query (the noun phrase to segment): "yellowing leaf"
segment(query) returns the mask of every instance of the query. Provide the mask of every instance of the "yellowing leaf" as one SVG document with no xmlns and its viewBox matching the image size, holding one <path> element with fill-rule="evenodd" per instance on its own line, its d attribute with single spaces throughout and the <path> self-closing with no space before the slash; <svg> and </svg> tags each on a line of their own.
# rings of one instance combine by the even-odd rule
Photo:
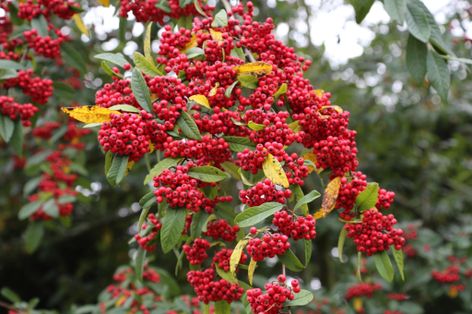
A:
<svg viewBox="0 0 472 314">
<path fill-rule="evenodd" d="M 96 106 L 82 106 L 80 107 L 63 107 L 60 109 L 70 117 L 81 122 L 86 123 L 101 123 L 110 121 L 111 119 L 110 114 L 120 114 L 120 111 L 111 110 L 107 108 Z"/>
<path fill-rule="evenodd" d="M 110 4 L 110 0 L 98 0 L 99 3 L 103 6 L 108 7 Z"/>
<path fill-rule="evenodd" d="M 353 307 L 357 313 L 360 313 L 362 311 L 363 307 L 363 302 L 361 298 L 357 297 L 353 299 Z"/>
<path fill-rule="evenodd" d="M 221 32 L 217 31 L 214 30 L 210 28 L 210 34 L 213 40 L 218 41 L 218 42 L 223 41 L 223 37 Z"/>
<path fill-rule="evenodd" d="M 272 65 L 269 64 L 264 62 L 251 62 L 253 63 L 248 63 L 237 66 L 236 65 L 233 69 L 238 73 L 236 74 L 251 74 L 259 76 L 265 75 L 271 73 L 272 69 Z"/>
<path fill-rule="evenodd" d="M 301 127 L 298 120 L 294 121 L 287 125 L 289 126 L 288 127 L 294 132 L 299 132 L 301 129 Z"/>
<path fill-rule="evenodd" d="M 319 109 L 319 111 L 323 111 L 322 110 L 330 108 L 333 109 L 339 113 L 342 113 L 343 111 L 343 109 L 339 106 L 335 105 L 332 105 L 328 106 L 324 106 Z"/>
<path fill-rule="evenodd" d="M 210 96 L 215 96 L 217 92 L 219 86 L 220 86 L 219 82 L 216 82 L 215 86 L 210 90 L 209 95 Z"/>
<path fill-rule="evenodd" d="M 322 97 L 324 94 L 324 90 L 320 89 L 315 89 L 317 90 L 313 90 L 313 93 L 318 97 Z"/>
<path fill-rule="evenodd" d="M 263 164 L 263 171 L 266 177 L 275 184 L 277 184 L 287 188 L 289 187 L 289 182 L 285 172 L 282 167 L 282 166 L 279 162 L 272 154 L 268 154 Z"/>
<path fill-rule="evenodd" d="M 243 250 L 247 244 L 248 242 L 249 241 L 244 239 L 239 241 L 234 249 L 230 258 L 230 271 L 233 275 L 235 272 L 238 264 L 239 264 Z"/>
<path fill-rule="evenodd" d="M 196 47 L 198 43 L 197 42 L 197 36 L 194 34 L 192 34 L 192 36 L 190 40 L 185 46 L 182 50 L 183 51 L 189 50 L 190 49 Z"/>
<path fill-rule="evenodd" d="M 253 130 L 258 131 L 263 130 L 265 127 L 265 125 L 263 124 L 256 123 L 252 121 L 249 121 L 248 123 L 248 127 Z"/>
<path fill-rule="evenodd" d="M 128 161 L 127 168 L 128 172 L 129 171 L 134 167 L 135 163 L 134 161 Z"/>
<path fill-rule="evenodd" d="M 83 35 L 89 36 L 89 32 L 82 19 L 79 13 L 73 15 L 73 19 L 77 27 Z"/>
<path fill-rule="evenodd" d="M 257 266 L 257 263 L 252 257 L 249 265 L 248 268 L 248 275 L 249 283 L 252 287 L 253 282 L 253 278 L 255 270 Z"/>
<path fill-rule="evenodd" d="M 322 208 L 317 212 L 313 215 L 315 219 L 323 218 L 327 216 L 334 208 L 338 197 L 339 191 L 341 184 L 341 177 L 337 177 L 329 182 L 324 192 L 322 203 Z"/>
<path fill-rule="evenodd" d="M 197 94 L 198 95 L 194 95 L 190 97 L 189 98 L 189 99 L 198 104 L 207 108 L 211 108 L 211 107 L 207 98 L 205 95 Z"/>
<path fill-rule="evenodd" d="M 316 165 L 317 159 L 316 155 L 312 152 L 308 152 L 304 154 L 303 153 L 302 157 L 304 160 L 308 160 L 312 162 L 315 166 Z M 308 165 L 308 169 L 309 173 L 314 172 L 312 171 L 317 171 L 318 174 L 318 169 L 315 167 L 311 165 Z"/>
<path fill-rule="evenodd" d="M 451 298 L 456 298 L 458 295 L 459 291 L 457 287 L 453 285 L 453 286 L 450 287 L 448 292 L 448 296 Z"/>
</svg>

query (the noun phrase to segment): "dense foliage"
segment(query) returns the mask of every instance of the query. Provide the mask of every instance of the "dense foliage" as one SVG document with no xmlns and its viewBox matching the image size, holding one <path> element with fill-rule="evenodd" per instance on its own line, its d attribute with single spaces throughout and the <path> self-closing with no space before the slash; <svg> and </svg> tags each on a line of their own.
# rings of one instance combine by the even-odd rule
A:
<svg viewBox="0 0 472 314">
<path fill-rule="evenodd" d="M 88 8 L 73 1 L 2 2 L 0 45 L 1 121 L 3 175 L 1 235 L 3 240 L 0 281 L 26 298 L 40 296 L 42 307 L 78 312 L 228 313 L 232 312 L 277 313 L 296 311 L 319 313 L 438 313 L 446 310 L 464 314 L 471 309 L 470 219 L 470 140 L 469 81 L 460 63 L 470 51 L 470 41 L 458 39 L 451 48 L 422 1 L 384 1 L 385 8 L 394 21 L 407 24 L 408 39 L 391 24 L 388 36 L 378 36 L 362 57 L 335 71 L 355 73 L 341 80 L 331 76 L 326 59 L 300 57 L 271 33 L 279 21 L 291 23 L 290 9 L 286 15 L 274 14 L 262 2 L 260 15 L 273 16 L 262 23 L 250 2 L 232 7 L 224 1 L 213 6 L 194 1 L 141 1 L 122 1 L 118 14 L 122 17 L 117 35 L 122 44 L 113 52 L 101 52 L 100 42 L 85 27 L 79 14 Z M 129 13 L 145 24 L 142 53 L 134 52 L 132 62 L 120 52 L 135 22 L 124 22 Z M 6 287 L 1 291 L 7 301 L 1 305 L 16 313 L 37 307 L 37 301 L 24 302 Z M 405 60 L 389 57 L 391 43 L 402 45 L 411 78 L 405 75 Z M 359 23 L 375 1 L 352 2 Z M 395 194 L 368 181 L 363 172 L 397 192 L 397 202 L 392 205 Z M 437 95 L 428 93 L 417 81 L 430 83 L 447 105 L 441 105 Z M 25 252 L 19 244 L 22 225 L 16 216 L 29 222 L 23 237 Z M 449 69 L 455 69 L 458 77 L 449 93 Z M 451 23 L 459 23 L 471 13 L 462 10 L 460 16 L 451 16 Z M 95 299 L 119 264 L 112 283 Z M 395 98 L 395 105 L 385 106 L 382 97 Z M 403 88 L 390 90 L 392 82 L 403 82 Z M 376 76 L 377 85 L 366 84 L 368 76 Z M 310 45 L 300 50 L 309 55 L 316 49 Z M 400 230 L 393 215 L 402 217 Z M 90 37 L 80 41 L 79 31 Z M 29 279 L 18 282 L 21 272 Z M 86 125 L 67 119 L 64 113 Z M 307 81 L 312 75 L 315 88 Z"/>
</svg>

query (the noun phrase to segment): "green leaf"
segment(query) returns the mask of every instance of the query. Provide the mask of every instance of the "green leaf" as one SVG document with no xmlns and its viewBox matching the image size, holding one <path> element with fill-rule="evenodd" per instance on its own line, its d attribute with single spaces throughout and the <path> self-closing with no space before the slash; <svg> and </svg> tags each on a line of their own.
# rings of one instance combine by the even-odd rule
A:
<svg viewBox="0 0 472 314">
<path fill-rule="evenodd" d="M 218 182 L 224 180 L 228 178 L 228 175 L 224 172 L 217 168 L 212 166 L 201 166 L 197 167 L 191 167 L 188 173 L 189 176 L 204 182 Z"/>
<path fill-rule="evenodd" d="M 28 225 L 28 226 L 24 234 L 25 248 L 26 252 L 30 253 L 30 254 L 34 252 L 38 247 L 41 241 L 44 234 L 44 230 L 43 225 L 41 222 L 33 222 Z"/>
<path fill-rule="evenodd" d="M 304 263 L 305 267 L 308 265 L 311 259 L 313 247 L 312 244 L 312 242 L 313 241 L 304 239 L 303 241 L 304 243 Z"/>
<path fill-rule="evenodd" d="M 405 17 L 409 31 L 412 35 L 422 42 L 427 43 L 431 35 L 431 31 L 429 21 L 423 6 L 418 4 L 419 1 L 409 1 L 407 4 L 407 9 Z"/>
<path fill-rule="evenodd" d="M 127 170 L 128 161 L 129 157 L 127 156 L 114 155 L 112 160 L 111 165 L 106 175 L 107 178 L 111 185 L 118 185 L 122 181 L 126 174 Z"/>
<path fill-rule="evenodd" d="M 29 217 L 39 209 L 43 203 L 42 201 L 34 201 L 23 206 L 20 210 L 18 214 L 18 218 L 21 220 L 23 220 Z"/>
<path fill-rule="evenodd" d="M 250 74 L 241 74 L 237 76 L 237 78 L 238 82 L 242 85 L 241 86 L 251 89 L 253 89 L 257 88 L 258 84 L 258 77 Z"/>
<path fill-rule="evenodd" d="M 39 15 L 39 16 L 32 20 L 31 23 L 32 29 L 35 29 L 40 37 L 47 37 L 48 35 L 48 23 L 44 16 L 45 15 Z"/>
<path fill-rule="evenodd" d="M 446 102 L 448 97 L 448 93 L 450 85 L 450 75 L 447 63 L 447 61 L 441 58 L 436 52 L 432 51 L 428 53 L 427 62 L 427 76 L 432 86 L 437 92 L 442 99 Z"/>
<path fill-rule="evenodd" d="M 146 250 L 145 250 L 141 247 L 139 247 L 138 251 L 135 253 L 134 258 L 134 267 L 136 275 L 138 280 L 142 282 L 142 278 L 144 266 L 145 258 L 146 254 Z"/>
<path fill-rule="evenodd" d="M 21 298 L 14 292 L 10 289 L 6 287 L 5 287 L 0 290 L 0 294 L 13 304 L 21 302 Z"/>
<path fill-rule="evenodd" d="M 234 82 L 230 85 L 230 86 L 226 88 L 225 92 L 225 96 L 226 98 L 230 98 L 233 90 L 235 86 L 240 82 L 236 81 Z"/>
<path fill-rule="evenodd" d="M 105 176 L 108 173 L 112 163 L 113 159 L 114 156 L 112 152 L 109 151 L 105 153 L 105 159 L 104 168 Z"/>
<path fill-rule="evenodd" d="M 54 199 L 50 199 L 44 203 L 43 206 L 43 211 L 48 215 L 55 218 L 59 217 L 59 209 Z"/>
<path fill-rule="evenodd" d="M 179 5 L 181 8 L 185 8 L 188 5 L 193 3 L 193 0 L 179 0 Z"/>
<path fill-rule="evenodd" d="M 0 59 L 0 69 L 7 69 L 18 70 L 23 68 L 21 64 L 17 62 L 9 60 L 4 59 Z"/>
<path fill-rule="evenodd" d="M 245 150 L 246 149 L 250 149 L 250 150 L 254 149 L 256 145 L 248 138 L 247 137 L 231 136 L 224 136 L 225 141 L 229 144 L 230 151 L 231 150 L 235 152 L 241 152 Z"/>
<path fill-rule="evenodd" d="M 152 103 L 149 89 L 144 78 L 142 74 L 139 70 L 135 68 L 132 72 L 131 84 L 131 88 L 134 95 L 137 101 L 142 108 L 147 112 L 151 112 L 151 105 Z"/>
<path fill-rule="evenodd" d="M 42 178 L 40 175 L 39 177 L 33 178 L 26 182 L 23 189 L 23 196 L 25 197 L 27 196 L 37 188 L 39 184 L 42 180 Z"/>
<path fill-rule="evenodd" d="M 177 121 L 177 125 L 181 128 L 183 134 L 189 138 L 192 139 L 197 140 L 201 140 L 202 138 L 199 130 L 197 125 L 192 117 L 187 112 L 183 111 L 182 110 L 181 115 Z"/>
<path fill-rule="evenodd" d="M 167 13 L 171 13 L 172 11 L 169 5 L 168 0 L 161 0 L 157 3 L 156 3 L 155 7 Z"/>
<path fill-rule="evenodd" d="M 212 27 L 216 28 L 221 27 L 225 27 L 228 25 L 228 21 L 227 12 L 223 9 L 216 14 L 211 25 Z"/>
<path fill-rule="evenodd" d="M 61 55 L 65 62 L 67 64 L 75 68 L 80 72 L 83 74 L 87 71 L 87 64 L 89 64 L 88 56 L 86 57 L 76 49 L 74 45 L 71 43 L 65 42 L 61 44 Z"/>
<path fill-rule="evenodd" d="M 140 110 L 137 108 L 133 106 L 125 104 L 121 104 L 119 105 L 115 105 L 108 108 L 110 110 L 114 110 L 128 112 L 136 113 L 140 113 Z"/>
<path fill-rule="evenodd" d="M 169 208 L 166 213 L 162 220 L 161 239 L 161 245 L 164 253 L 170 252 L 178 243 L 185 226 L 186 210 L 184 209 L 177 209 Z"/>
<path fill-rule="evenodd" d="M 294 210 L 295 210 L 301 207 L 306 204 L 310 203 L 315 200 L 319 198 L 321 195 L 318 191 L 314 190 L 312 190 L 312 191 L 305 195 L 297 201 L 296 205 L 294 206 Z"/>
<path fill-rule="evenodd" d="M 231 51 L 230 55 L 234 57 L 238 58 L 242 60 L 245 60 L 246 57 L 244 51 L 241 47 L 234 47 Z"/>
<path fill-rule="evenodd" d="M 182 160 L 182 158 L 176 158 L 178 159 L 172 158 L 165 158 L 159 162 L 149 171 L 148 175 L 146 175 L 144 182 L 144 184 L 147 184 L 153 180 L 153 178 L 159 176 L 164 171 L 179 164 Z"/>
<path fill-rule="evenodd" d="M 8 117 L 0 114 L 0 135 L 3 140 L 8 143 L 10 140 L 13 134 L 15 126 L 15 123 Z"/>
<path fill-rule="evenodd" d="M 0 69 L 0 80 L 4 80 L 14 78 L 18 76 L 18 72 L 16 70 L 10 69 Z"/>
<path fill-rule="evenodd" d="M 135 64 L 136 67 L 141 71 L 147 75 L 152 76 L 150 77 L 161 76 L 165 74 L 155 65 L 155 64 L 140 53 L 136 51 L 133 55 L 133 60 Z"/>
<path fill-rule="evenodd" d="M 197 12 L 203 16 L 208 16 L 202 8 L 200 4 L 200 1 L 198 0 L 193 0 L 194 5 Z"/>
<path fill-rule="evenodd" d="M 408 69 L 411 75 L 415 81 L 419 82 L 423 82 L 426 74 L 427 45 L 426 44 L 418 40 L 413 36 L 409 35 L 407 42 L 406 53 L 406 61 Z"/>
<path fill-rule="evenodd" d="M 253 130 L 258 131 L 262 130 L 266 127 L 265 126 L 264 124 L 259 124 L 252 121 L 249 121 L 248 123 L 248 127 Z"/>
<path fill-rule="evenodd" d="M 15 121 L 15 125 L 13 133 L 11 139 L 10 139 L 12 147 L 14 148 L 16 154 L 20 156 L 22 155 L 23 149 L 23 142 L 24 138 L 23 131 L 23 126 L 20 120 Z"/>
<path fill-rule="evenodd" d="M 208 214 L 201 211 L 200 212 L 193 214 L 192 222 L 191 225 L 190 230 L 190 234 L 193 240 L 194 239 L 200 237 L 203 231 L 204 233 L 205 229 L 208 222 L 209 216 Z"/>
<path fill-rule="evenodd" d="M 356 201 L 356 205 L 359 211 L 362 212 L 369 209 L 374 208 L 378 200 L 379 191 L 379 187 L 378 183 L 369 183 L 364 191 L 363 191 L 357 196 Z"/>
<path fill-rule="evenodd" d="M 404 282 L 405 279 L 404 270 L 404 257 L 403 252 L 400 248 L 400 250 L 397 250 L 393 247 L 391 247 L 391 250 L 393 254 L 394 259 L 400 274 L 401 278 Z"/>
<path fill-rule="evenodd" d="M 217 301 L 219 302 L 215 302 L 215 306 L 214 307 L 215 313 L 222 314 L 230 314 L 231 312 L 231 308 L 230 304 L 225 301 Z"/>
<path fill-rule="evenodd" d="M 338 246 L 337 244 L 339 259 L 342 262 L 344 262 L 343 256 L 343 252 L 345 241 L 347 234 L 347 232 L 343 225 L 338 238 Z"/>
<path fill-rule="evenodd" d="M 404 17 L 406 13 L 406 0 L 384 0 L 384 7 L 387 12 L 393 20 L 396 20 L 399 24 L 403 24 L 404 20 Z"/>
<path fill-rule="evenodd" d="M 150 206 L 146 206 L 148 207 L 142 207 L 141 213 L 138 222 L 138 232 L 142 230 L 142 227 L 146 219 L 150 209 Z M 152 195 L 154 199 L 154 195 Z"/>
<path fill-rule="evenodd" d="M 239 168 L 240 169 L 237 165 L 232 162 L 228 161 L 221 163 L 221 166 L 225 171 L 227 173 L 237 180 L 241 180 L 241 176 L 239 172 Z"/>
<path fill-rule="evenodd" d="M 390 282 L 392 281 L 394 276 L 394 272 L 392 264 L 390 260 L 390 258 L 386 251 L 381 252 L 383 253 L 378 253 L 374 255 L 373 254 L 375 265 L 379 274 L 386 280 Z"/>
<path fill-rule="evenodd" d="M 235 277 L 231 272 L 227 272 L 216 266 L 215 266 L 217 274 L 223 279 L 229 282 L 235 284 L 233 283 L 238 283 L 238 281 Z"/>
<path fill-rule="evenodd" d="M 253 226 L 258 223 L 271 216 L 276 212 L 282 209 L 283 206 L 284 205 L 276 202 L 268 202 L 261 205 L 253 207 L 246 208 L 243 212 L 239 213 L 235 218 L 235 222 L 241 227 L 248 227 Z"/>
<path fill-rule="evenodd" d="M 58 205 L 59 204 L 63 204 L 75 202 L 77 198 L 75 197 L 77 196 L 69 195 L 62 195 L 64 196 L 60 196 L 57 200 Z"/>
<path fill-rule="evenodd" d="M 129 63 L 121 53 L 102 53 L 94 56 L 94 58 L 101 60 L 107 61 L 111 63 L 119 66 L 122 67 L 127 64 Z"/>
<path fill-rule="evenodd" d="M 288 249 L 283 255 L 279 256 L 280 261 L 290 270 L 295 272 L 299 272 L 306 268 L 305 267 L 305 266 L 294 253 L 291 249 Z"/>
<path fill-rule="evenodd" d="M 193 47 L 191 48 L 186 50 L 185 53 L 189 59 L 193 59 L 199 57 L 204 56 L 205 54 L 203 49 L 199 47 Z"/>
<path fill-rule="evenodd" d="M 355 13 L 355 18 L 357 23 L 360 24 L 364 19 L 369 12 L 374 2 L 374 0 L 349 0 L 349 3 L 354 7 Z"/>
<path fill-rule="evenodd" d="M 107 74 L 111 77 L 115 77 L 123 78 L 123 75 L 120 73 L 114 72 L 109 63 L 105 61 L 101 61 L 101 67 L 104 71 Z"/>
<path fill-rule="evenodd" d="M 287 83 L 282 83 L 279 88 L 273 96 L 275 98 L 279 97 L 287 92 Z"/>
<path fill-rule="evenodd" d="M 284 305 L 288 306 L 303 306 L 308 304 L 313 300 L 313 296 L 314 297 L 312 292 L 304 289 L 302 289 L 299 293 L 295 294 L 295 296 L 293 300 L 289 301 Z"/>
</svg>

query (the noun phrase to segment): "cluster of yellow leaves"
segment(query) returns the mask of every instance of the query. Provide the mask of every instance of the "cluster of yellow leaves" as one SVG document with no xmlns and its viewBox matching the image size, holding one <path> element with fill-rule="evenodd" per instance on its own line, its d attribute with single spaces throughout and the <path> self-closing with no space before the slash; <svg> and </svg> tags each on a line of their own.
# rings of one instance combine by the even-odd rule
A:
<svg viewBox="0 0 472 314">
<path fill-rule="evenodd" d="M 85 123 L 100 123 L 107 122 L 111 120 L 111 114 L 120 114 L 120 112 L 115 110 L 110 110 L 110 109 L 98 106 L 83 106 L 79 107 L 63 107 L 60 109 L 70 117 L 78 121 Z"/>
</svg>

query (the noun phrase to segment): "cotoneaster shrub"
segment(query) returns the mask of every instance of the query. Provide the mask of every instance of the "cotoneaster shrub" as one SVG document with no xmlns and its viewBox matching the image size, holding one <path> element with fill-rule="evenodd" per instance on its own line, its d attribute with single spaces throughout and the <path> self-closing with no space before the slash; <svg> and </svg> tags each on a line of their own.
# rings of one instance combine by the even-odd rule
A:
<svg viewBox="0 0 472 314">
<path fill-rule="evenodd" d="M 159 254 L 173 252 L 177 257 L 176 273 L 190 267 L 185 277 L 207 313 L 214 305 L 215 313 L 228 313 L 242 301 L 247 310 L 254 313 L 278 313 L 310 303 L 313 297 L 311 292 L 300 288 L 298 281 L 286 279 L 288 271 L 295 273 L 304 269 L 311 261 L 312 241 L 316 241 L 316 228 L 327 215 L 338 215 L 342 225 L 338 248 L 341 258 L 346 237 L 356 244 L 360 261 L 363 254 L 372 256 L 381 275 L 390 282 L 395 275 L 390 256 L 394 257 L 403 278 L 403 230 L 394 227 L 396 222 L 391 209 L 394 193 L 379 188 L 378 183 L 366 183 L 366 176 L 358 170 L 356 131 L 349 129 L 349 113 L 330 102 L 331 94 L 315 88 L 302 76 L 312 63 L 273 37 L 273 21 L 258 22 L 253 19 L 254 8 L 251 2 L 218 10 L 195 3 L 190 11 L 186 2 L 171 14 L 152 1 L 124 2 L 120 15 L 132 11 L 141 22 L 147 22 L 143 54 L 135 52 L 132 64 L 120 53 L 104 53 L 96 57 L 114 65 L 106 69 L 113 79 L 96 93 L 96 106 L 63 109 L 73 118 L 98 128 L 98 142 L 105 153 L 106 177 L 112 185 L 120 184 L 136 163 L 143 161 L 149 168 L 144 182 L 151 190 L 139 200 L 142 210 L 133 242 L 137 250 L 133 260 L 135 282 L 141 286 L 148 257 L 155 256 L 159 265 Z M 156 55 L 150 48 L 155 36 L 153 23 L 195 14 L 191 28 L 165 26 L 158 39 L 159 47 Z M 273 274 L 279 279 L 265 283 L 265 287 L 253 287 L 254 273 L 270 258 L 278 258 Z M 144 306 L 131 300 L 123 305 L 115 292 L 107 295 L 107 306 L 150 311 L 157 305 L 151 302 Z M 318 176 L 321 181 L 327 180 L 323 195 L 317 191 L 304 191 L 304 183 L 309 176 Z M 156 14 L 143 14 L 146 4 L 156 6 Z"/>
</svg>

